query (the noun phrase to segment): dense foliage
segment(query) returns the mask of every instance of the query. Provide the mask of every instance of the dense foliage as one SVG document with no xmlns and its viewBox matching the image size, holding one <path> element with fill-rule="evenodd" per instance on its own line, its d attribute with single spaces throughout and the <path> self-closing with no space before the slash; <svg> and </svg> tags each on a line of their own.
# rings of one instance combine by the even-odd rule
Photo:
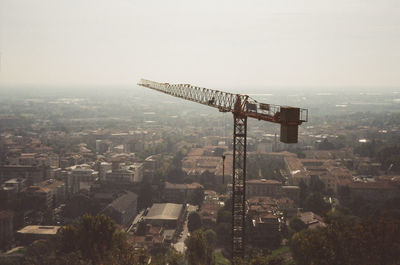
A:
<svg viewBox="0 0 400 265">
<path fill-rule="evenodd" d="M 200 215 L 196 212 L 191 212 L 188 217 L 188 228 L 189 232 L 194 232 L 196 230 L 201 229 L 202 223 L 202 221 Z"/>
<path fill-rule="evenodd" d="M 136 261 L 133 250 L 126 241 L 124 234 L 117 229 L 113 221 L 109 218 L 103 215 L 92 216 L 90 215 L 85 215 L 77 223 L 68 225 L 60 230 L 57 236 L 54 240 L 43 240 L 33 243 L 28 249 L 26 258 L 24 264 L 29 265 L 39 265 L 67 264 L 71 265 L 80 264 L 90 264 L 94 265 L 101 264 L 136 264 Z"/>
<path fill-rule="evenodd" d="M 196 230 L 186 239 L 185 243 L 187 247 L 186 253 L 188 262 L 189 265 L 210 265 L 214 264 L 213 252 L 214 252 L 213 246 L 208 243 L 205 233 L 201 230 Z"/>
<path fill-rule="evenodd" d="M 297 265 L 308 265 L 312 264 L 327 265 L 376 265 L 380 264 L 385 265 L 391 265 L 400 264 L 400 220 L 386 215 L 381 215 L 378 219 L 356 220 L 352 223 L 340 221 L 334 222 L 326 227 L 314 230 L 303 230 L 292 237 L 291 242 L 292 253 Z"/>
</svg>

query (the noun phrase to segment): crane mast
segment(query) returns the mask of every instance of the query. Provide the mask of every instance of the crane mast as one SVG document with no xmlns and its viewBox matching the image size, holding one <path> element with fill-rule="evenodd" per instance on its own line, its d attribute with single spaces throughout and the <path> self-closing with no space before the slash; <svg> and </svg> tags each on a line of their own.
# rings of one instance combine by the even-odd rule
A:
<svg viewBox="0 0 400 265">
<path fill-rule="evenodd" d="M 285 143 L 297 143 L 298 133 L 298 127 L 302 122 L 306 122 L 308 118 L 308 110 L 292 107 L 275 105 L 273 104 L 260 103 L 246 95 L 236 94 L 194 86 L 187 84 L 178 84 L 160 83 L 144 79 L 141 79 L 138 84 L 139 85 L 173 96 L 216 108 L 222 112 L 232 112 L 234 119 L 233 146 L 232 199 L 232 257 L 244 257 L 245 247 L 245 219 L 246 209 L 245 205 L 246 177 L 247 127 L 247 119 L 248 117 L 275 123 L 281 124 L 281 133 L 280 140 Z"/>
</svg>

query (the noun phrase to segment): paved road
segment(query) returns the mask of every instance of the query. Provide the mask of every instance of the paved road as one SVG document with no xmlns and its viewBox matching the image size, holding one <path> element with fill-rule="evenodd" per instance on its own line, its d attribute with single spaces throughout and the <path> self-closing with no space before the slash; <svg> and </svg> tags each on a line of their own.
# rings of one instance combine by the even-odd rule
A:
<svg viewBox="0 0 400 265">
<path fill-rule="evenodd" d="M 173 244 L 173 246 L 178 252 L 183 253 L 186 249 L 184 242 L 188 236 L 188 230 L 187 225 L 188 221 L 188 217 L 191 211 L 192 212 L 193 212 L 197 210 L 197 206 L 189 205 L 187 208 L 188 212 L 184 225 L 184 227 L 182 237 L 179 238 L 177 243 Z"/>
</svg>

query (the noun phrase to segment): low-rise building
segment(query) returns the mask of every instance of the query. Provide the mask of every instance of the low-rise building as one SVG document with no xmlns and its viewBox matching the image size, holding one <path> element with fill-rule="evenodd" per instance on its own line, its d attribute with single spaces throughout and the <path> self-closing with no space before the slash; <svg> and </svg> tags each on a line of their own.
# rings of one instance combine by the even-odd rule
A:
<svg viewBox="0 0 400 265">
<path fill-rule="evenodd" d="M 102 181 L 106 180 L 107 171 L 108 173 L 112 168 L 112 164 L 107 162 L 101 162 L 99 165 L 99 179 Z"/>
<path fill-rule="evenodd" d="M 71 174 L 79 179 L 80 182 L 91 182 L 95 181 L 98 176 L 98 172 L 92 169 L 90 165 L 86 164 L 78 164 L 80 165 L 75 165 L 68 168 L 65 170 L 71 171 Z"/>
<path fill-rule="evenodd" d="M 143 164 L 143 176 L 146 180 L 146 181 L 150 182 L 153 180 L 156 170 L 160 168 L 161 162 L 162 157 L 161 154 L 156 154 L 158 155 L 153 155 L 146 158 Z"/>
<path fill-rule="evenodd" d="M 254 180 L 250 180 L 246 181 L 246 193 L 248 197 L 263 196 L 276 197 L 281 195 L 282 186 L 281 182 L 276 180 L 258 179 L 252 179 Z"/>
<path fill-rule="evenodd" d="M 136 182 L 140 182 L 143 178 L 143 169 L 141 165 L 130 165 L 122 164 L 116 161 L 112 161 L 112 169 L 106 173 L 106 181 L 107 181 L 120 184 L 127 184 Z"/>
<path fill-rule="evenodd" d="M 157 226 L 161 226 L 166 228 L 175 229 L 182 225 L 184 221 L 184 217 L 186 209 L 185 205 L 181 204 L 167 203 L 156 203 L 148 210 L 147 214 L 143 217 L 145 222 L 152 225 Z"/>
<path fill-rule="evenodd" d="M 165 202 L 176 203 L 187 203 L 189 200 L 191 195 L 196 189 L 203 188 L 202 184 L 197 183 L 185 184 L 177 184 L 166 182 L 165 183 L 164 190 L 163 197 L 164 195 L 164 200 Z"/>
<path fill-rule="evenodd" d="M 249 237 L 249 241 L 253 244 L 259 247 L 266 248 L 274 248 L 279 246 L 281 238 L 280 234 L 278 217 L 273 214 L 267 213 L 269 214 L 264 214 L 257 217 L 252 220 L 251 236 Z"/>
<path fill-rule="evenodd" d="M 215 181 L 219 183 L 230 183 L 232 178 L 232 171 L 228 169 L 232 168 L 233 162 L 233 158 L 232 154 L 228 152 L 223 153 L 227 148 L 223 146 L 207 146 L 203 148 L 192 148 L 187 156 L 184 157 L 182 161 L 182 170 L 189 175 L 195 176 L 199 176 L 207 171 L 215 175 Z M 221 156 L 224 155 L 225 159 Z M 223 177 L 225 178 L 223 182 Z"/>
<path fill-rule="evenodd" d="M 55 237 L 58 231 L 61 227 L 62 226 L 49 226 L 29 225 L 31 226 L 26 226 L 17 232 L 17 238 L 19 242 L 23 245 L 28 245 L 37 240 L 44 239 L 50 239 Z"/>
<path fill-rule="evenodd" d="M 352 196 L 360 197 L 366 200 L 371 201 L 377 202 L 378 201 L 383 202 L 391 198 L 398 196 L 400 191 L 400 187 L 393 182 L 388 181 L 376 180 L 370 180 L 354 179 L 353 181 L 341 182 L 341 186 L 347 186 Z"/>
<path fill-rule="evenodd" d="M 133 163 L 133 164 L 128 166 L 128 169 L 133 171 L 134 173 L 133 182 L 138 183 L 143 181 L 143 167 L 144 169 L 143 163 Z"/>
<path fill-rule="evenodd" d="M 215 202 L 209 201 L 205 201 L 201 206 L 199 213 L 201 217 L 202 223 L 202 227 L 205 228 L 215 229 L 216 227 L 216 223 L 218 214 L 218 210 L 223 207 L 221 205 Z"/>
<path fill-rule="evenodd" d="M 54 208 L 65 202 L 67 196 L 66 195 L 66 186 L 64 182 L 62 181 L 57 180 L 53 179 L 51 179 L 38 183 L 39 187 L 47 189 L 51 193 L 52 199 L 52 203 L 51 207 Z"/>
<path fill-rule="evenodd" d="M 119 197 L 108 205 L 103 211 L 103 213 L 111 217 L 115 222 L 124 226 L 125 227 L 129 227 L 137 214 L 137 200 L 138 196 L 132 192 L 126 192 L 125 194 Z"/>
<path fill-rule="evenodd" d="M 25 195 L 27 199 L 27 201 L 30 205 L 30 208 L 38 210 L 46 209 L 51 209 L 53 205 L 53 195 L 51 191 L 47 188 L 45 188 L 38 186 L 30 186 L 21 191 L 26 194 Z"/>
<path fill-rule="evenodd" d="M 3 165 L 1 166 L 0 167 L 0 181 L 5 181 L 12 178 L 21 178 L 26 179 L 27 183 L 27 185 L 32 185 L 43 180 L 45 176 L 45 167 L 39 166 L 14 165 Z"/>
<path fill-rule="evenodd" d="M 282 195 L 289 198 L 294 201 L 295 204 L 297 204 L 299 203 L 300 195 L 300 187 L 298 186 L 282 186 Z"/>
<path fill-rule="evenodd" d="M 288 156 L 284 158 L 284 159 L 286 171 L 288 172 L 288 176 L 289 178 L 288 180 L 290 185 L 294 185 L 298 186 L 302 180 L 305 184 L 309 184 L 310 182 L 310 176 L 299 159 L 297 157 L 289 156 Z"/>
<path fill-rule="evenodd" d="M 164 239 L 165 238 L 164 233 L 165 229 L 163 227 L 150 225 L 151 224 L 139 223 L 140 229 L 139 229 L 136 234 L 128 234 L 127 238 L 127 242 L 135 248 L 138 249 L 150 249 L 160 247 L 165 243 L 166 243 Z"/>
<path fill-rule="evenodd" d="M 250 218 L 252 224 L 250 229 L 248 238 L 250 243 L 258 247 L 266 247 L 273 248 L 279 246 L 281 237 L 280 236 L 280 225 L 279 218 L 281 214 L 280 211 L 283 205 L 279 206 L 279 202 L 277 200 L 270 197 L 253 197 L 248 200 L 248 218 Z"/>
<path fill-rule="evenodd" d="M 2 190 L 8 193 L 18 193 L 22 191 L 26 184 L 26 180 L 22 178 L 15 178 L 5 181 L 1 187 Z"/>
<path fill-rule="evenodd" d="M 276 203 L 278 211 L 288 218 L 290 218 L 296 215 L 298 211 L 298 209 L 295 204 L 293 200 L 287 197 L 282 197 L 278 199 L 276 199 Z"/>
<path fill-rule="evenodd" d="M 316 214 L 312 212 L 300 212 L 302 213 L 298 213 L 298 217 L 302 222 L 306 224 L 308 228 L 313 229 L 320 227 L 324 227 L 327 225 L 323 222 L 323 218 Z"/>
</svg>

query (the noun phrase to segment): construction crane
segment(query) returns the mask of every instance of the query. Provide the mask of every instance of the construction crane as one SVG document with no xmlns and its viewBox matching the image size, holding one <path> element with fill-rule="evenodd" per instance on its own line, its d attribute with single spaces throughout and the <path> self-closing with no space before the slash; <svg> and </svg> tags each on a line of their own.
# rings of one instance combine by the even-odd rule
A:
<svg viewBox="0 0 400 265">
<path fill-rule="evenodd" d="M 229 112 L 233 113 L 234 121 L 233 144 L 232 199 L 232 258 L 238 257 L 243 258 L 245 250 L 245 215 L 246 211 L 245 202 L 246 178 L 247 117 L 280 124 L 280 141 L 286 143 L 297 143 L 298 139 L 298 126 L 307 121 L 308 117 L 308 110 L 294 107 L 282 106 L 271 104 L 260 103 L 246 95 L 236 94 L 194 86 L 187 84 L 178 84 L 160 83 L 148 80 L 141 79 L 137 85 L 145 87 L 173 96 L 216 108 L 221 112 Z"/>
</svg>

